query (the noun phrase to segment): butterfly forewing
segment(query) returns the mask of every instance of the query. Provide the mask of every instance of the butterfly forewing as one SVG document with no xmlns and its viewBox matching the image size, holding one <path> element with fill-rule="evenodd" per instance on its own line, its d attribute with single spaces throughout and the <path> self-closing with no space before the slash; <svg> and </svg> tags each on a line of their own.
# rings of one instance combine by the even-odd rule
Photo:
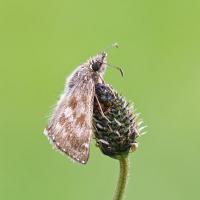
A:
<svg viewBox="0 0 200 200">
<path fill-rule="evenodd" d="M 89 155 L 89 147 L 92 131 L 92 126 L 91 128 L 92 120 L 93 109 L 94 89 L 94 82 L 91 76 L 90 70 L 86 67 L 82 66 L 73 74 L 67 83 L 66 88 L 64 93 L 61 97 L 55 109 L 54 109 L 52 117 L 46 130 L 46 134 L 48 135 L 50 139 L 53 143 L 55 147 L 65 153 L 74 160 L 80 163 L 84 164 L 87 162 Z"/>
<path fill-rule="evenodd" d="M 105 71 L 106 67 L 106 58 L 107 54 L 103 51 L 101 54 L 97 54 L 95 57 L 91 58 L 85 63 L 79 66 L 66 82 L 65 89 L 63 94 L 55 107 L 48 125 L 44 132 L 56 148 L 70 157 L 75 161 L 79 163 L 84 164 L 88 161 L 89 153 L 90 142 L 92 134 L 92 127 L 93 107 L 95 91 L 95 84 L 102 82 L 102 77 Z"/>
</svg>

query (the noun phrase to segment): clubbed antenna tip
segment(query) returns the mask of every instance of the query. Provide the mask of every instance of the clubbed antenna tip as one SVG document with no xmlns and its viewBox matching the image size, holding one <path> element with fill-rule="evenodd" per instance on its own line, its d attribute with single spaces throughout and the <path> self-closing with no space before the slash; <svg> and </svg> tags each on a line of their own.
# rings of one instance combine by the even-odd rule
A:
<svg viewBox="0 0 200 200">
<path fill-rule="evenodd" d="M 118 43 L 113 43 L 112 46 L 114 48 L 119 48 L 119 47 Z"/>
</svg>

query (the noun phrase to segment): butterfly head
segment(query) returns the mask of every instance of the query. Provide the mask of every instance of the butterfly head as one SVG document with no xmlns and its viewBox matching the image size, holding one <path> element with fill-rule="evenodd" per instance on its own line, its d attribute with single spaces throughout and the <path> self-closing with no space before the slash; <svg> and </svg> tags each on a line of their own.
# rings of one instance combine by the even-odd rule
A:
<svg viewBox="0 0 200 200">
<path fill-rule="evenodd" d="M 91 59 L 90 64 L 90 68 L 95 72 L 103 73 L 106 67 L 106 60 L 107 54 L 104 52 L 103 52 L 99 54 L 98 55 Z"/>
</svg>

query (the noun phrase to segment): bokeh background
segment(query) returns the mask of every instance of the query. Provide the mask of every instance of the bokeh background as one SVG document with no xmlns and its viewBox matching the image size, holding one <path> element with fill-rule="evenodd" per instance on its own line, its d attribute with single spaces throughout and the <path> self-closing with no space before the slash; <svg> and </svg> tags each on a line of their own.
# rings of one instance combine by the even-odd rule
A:
<svg viewBox="0 0 200 200">
<path fill-rule="evenodd" d="M 65 77 L 69 75 L 75 67 L 114 42 L 118 42 L 121 48 L 109 50 L 109 63 L 119 66 L 123 66 L 125 77 L 121 78 L 117 70 L 111 68 L 107 70 L 105 80 L 135 104 L 146 124 L 148 133 L 139 139 L 139 148 L 137 152 L 130 155 L 131 169 L 126 199 L 155 200 L 178 200 L 199 199 L 200 162 L 199 157 L 200 127 L 200 91 L 200 2 L 196 0 L 170 0 L 166 1 L 152 0 L 109 0 L 94 1 L 44 0 L 0 0 L 0 89 L 1 93 L 0 104 L 0 200 L 33 200 L 37 199 L 60 200 L 97 199 L 102 200 L 112 199 L 112 195 L 115 188 L 118 175 L 118 162 L 102 155 L 92 142 L 90 161 L 85 167 L 73 163 L 66 157 L 53 150 L 46 138 L 42 133 L 54 105 L 63 89 Z"/>
</svg>

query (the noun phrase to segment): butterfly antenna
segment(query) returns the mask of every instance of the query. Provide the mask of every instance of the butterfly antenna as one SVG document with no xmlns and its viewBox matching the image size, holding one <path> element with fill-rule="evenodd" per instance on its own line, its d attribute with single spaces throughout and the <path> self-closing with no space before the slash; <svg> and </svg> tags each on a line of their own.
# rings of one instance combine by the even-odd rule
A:
<svg viewBox="0 0 200 200">
<path fill-rule="evenodd" d="M 111 49 L 112 48 L 119 48 L 119 47 L 118 43 L 114 43 L 110 45 L 103 50 L 103 52 L 105 52 Z M 112 65 L 107 63 L 103 63 L 106 64 L 108 66 L 116 69 L 119 70 L 122 77 L 124 76 L 124 72 L 123 72 L 122 68 L 115 66 Z"/>
<path fill-rule="evenodd" d="M 114 43 L 110 45 L 103 50 L 103 52 L 107 52 L 109 50 L 113 48 L 119 48 L 119 47 L 118 43 Z"/>
<path fill-rule="evenodd" d="M 118 70 L 119 70 L 120 73 L 122 77 L 124 77 L 124 73 L 121 67 L 110 65 L 112 64 L 106 63 L 104 63 L 108 65 L 107 66 L 114 68 Z"/>
</svg>

